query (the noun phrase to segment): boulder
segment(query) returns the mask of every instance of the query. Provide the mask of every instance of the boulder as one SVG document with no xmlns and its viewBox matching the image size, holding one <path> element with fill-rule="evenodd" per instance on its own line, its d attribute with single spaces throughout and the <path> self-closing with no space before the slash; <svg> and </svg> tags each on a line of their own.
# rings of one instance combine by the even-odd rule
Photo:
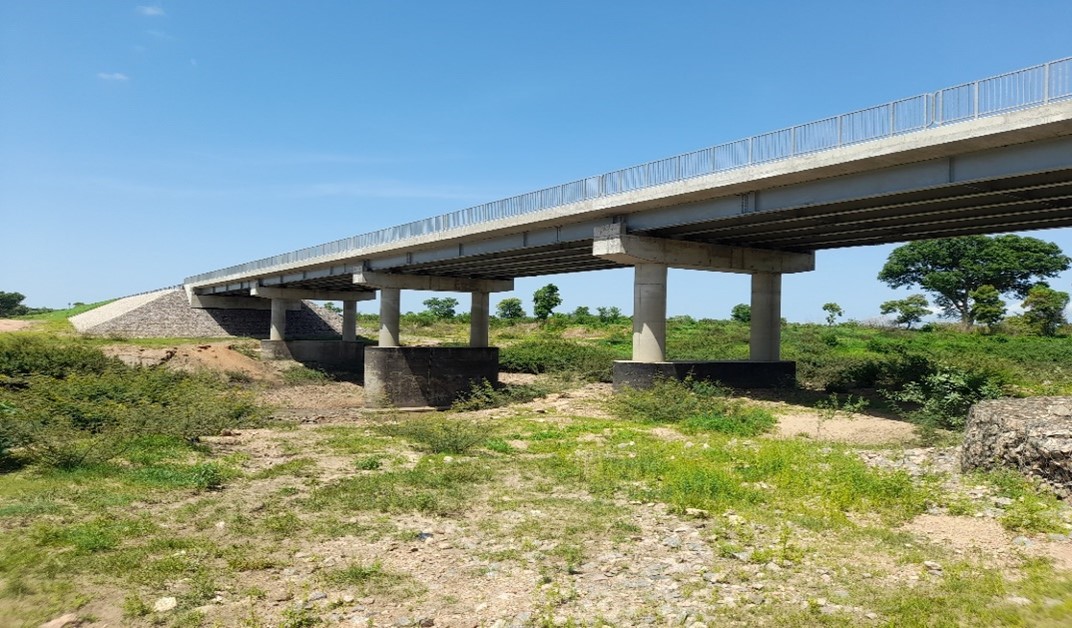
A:
<svg viewBox="0 0 1072 628">
<path fill-rule="evenodd" d="M 1023 399 L 1004 399 L 985 401 L 975 404 L 969 411 L 961 453 L 962 470 L 987 470 L 1001 467 L 1012 468 L 1045 482 L 1063 497 L 1072 496 L 1072 397 L 1038 397 Z"/>
</svg>

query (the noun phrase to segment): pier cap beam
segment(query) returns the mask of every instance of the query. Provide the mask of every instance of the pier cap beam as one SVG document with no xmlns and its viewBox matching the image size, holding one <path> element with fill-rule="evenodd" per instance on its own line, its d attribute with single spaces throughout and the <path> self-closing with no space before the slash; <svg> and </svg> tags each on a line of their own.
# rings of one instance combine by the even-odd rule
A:
<svg viewBox="0 0 1072 628">
<path fill-rule="evenodd" d="M 740 273 L 791 273 L 811 271 L 815 269 L 815 257 L 813 252 L 801 253 L 712 244 L 689 241 L 626 234 L 624 222 L 594 228 L 593 255 L 626 265 L 659 264 L 669 267 Z"/>
<path fill-rule="evenodd" d="M 275 299 L 333 301 L 362 301 L 375 299 L 376 295 L 374 291 L 340 291 L 293 288 L 281 288 L 257 286 L 250 289 L 250 294 L 255 297 Z"/>
<path fill-rule="evenodd" d="M 385 288 L 415 290 L 459 292 L 481 292 L 486 293 L 512 291 L 514 287 L 514 279 L 482 279 L 462 277 L 386 273 L 367 271 L 353 273 L 353 280 L 355 284 L 381 289 Z"/>
<path fill-rule="evenodd" d="M 191 308 L 198 309 L 250 310 L 267 310 L 271 308 L 271 304 L 268 299 L 251 296 L 224 296 L 202 295 L 190 292 L 188 297 Z M 302 305 L 298 302 L 288 303 L 288 310 L 300 310 Z"/>
</svg>

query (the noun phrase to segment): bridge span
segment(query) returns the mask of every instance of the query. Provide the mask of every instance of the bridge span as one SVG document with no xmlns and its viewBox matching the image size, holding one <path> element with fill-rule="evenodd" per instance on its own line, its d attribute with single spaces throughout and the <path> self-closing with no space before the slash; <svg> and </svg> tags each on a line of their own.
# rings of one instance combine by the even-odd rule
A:
<svg viewBox="0 0 1072 628">
<path fill-rule="evenodd" d="M 814 270 L 816 250 L 932 238 L 1072 226 L 1072 57 L 994 77 L 613 172 L 431 218 L 189 277 L 183 282 L 193 307 L 250 307 L 266 298 L 272 301 L 271 340 L 284 341 L 286 304 L 294 298 L 340 300 L 344 302 L 344 341 L 355 339 L 355 302 L 380 296 L 380 349 L 398 348 L 399 290 L 439 290 L 472 293 L 471 348 L 488 349 L 489 292 L 512 290 L 513 278 L 634 266 L 633 361 L 616 365 L 616 379 L 625 382 L 703 368 L 665 362 L 666 271 L 672 266 L 752 275 L 752 325 L 750 361 L 711 366 L 713 378 L 766 385 L 792 375 L 792 366 L 780 361 L 779 340 L 781 274 Z"/>
</svg>

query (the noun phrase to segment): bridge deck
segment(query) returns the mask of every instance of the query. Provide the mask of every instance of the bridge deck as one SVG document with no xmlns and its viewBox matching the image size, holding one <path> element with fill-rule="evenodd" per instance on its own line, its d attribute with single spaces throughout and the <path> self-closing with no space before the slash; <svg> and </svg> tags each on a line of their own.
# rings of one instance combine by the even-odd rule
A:
<svg viewBox="0 0 1072 628">
<path fill-rule="evenodd" d="M 1072 79 L 1066 97 L 998 114 L 881 138 L 576 201 L 534 211 L 452 227 L 444 216 L 442 229 L 358 247 L 359 237 L 188 278 L 187 288 L 202 294 L 246 294 L 255 285 L 359 291 L 368 289 L 352 284 L 352 274 L 359 269 L 478 278 L 507 278 L 604 269 L 616 264 L 591 255 L 593 229 L 611 222 L 626 222 L 629 232 L 668 238 L 777 250 L 808 251 L 949 236 L 1072 226 Z"/>
</svg>

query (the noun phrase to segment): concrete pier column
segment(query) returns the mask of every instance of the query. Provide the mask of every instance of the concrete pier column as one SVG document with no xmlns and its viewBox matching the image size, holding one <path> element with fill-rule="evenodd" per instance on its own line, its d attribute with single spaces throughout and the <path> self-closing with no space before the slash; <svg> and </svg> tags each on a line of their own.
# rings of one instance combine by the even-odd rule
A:
<svg viewBox="0 0 1072 628">
<path fill-rule="evenodd" d="M 271 305 L 270 330 L 269 340 L 284 340 L 286 336 L 286 313 L 288 305 L 288 300 L 279 298 L 271 298 Z"/>
<path fill-rule="evenodd" d="M 750 339 L 750 361 L 780 361 L 780 323 L 781 273 L 758 272 L 751 275 L 751 316 Z"/>
<path fill-rule="evenodd" d="M 469 346 L 475 348 L 489 347 L 489 339 L 490 321 L 489 317 L 490 303 L 490 296 L 489 292 L 475 291 L 471 293 L 470 340 Z"/>
<path fill-rule="evenodd" d="M 400 347 L 399 323 L 400 317 L 400 288 L 381 288 L 380 293 L 380 322 L 379 347 Z"/>
<path fill-rule="evenodd" d="M 632 361 L 648 363 L 661 362 L 665 360 L 667 264 L 641 263 L 634 267 L 634 296 L 632 354 Z"/>
<path fill-rule="evenodd" d="M 342 337 L 343 341 L 356 341 L 356 326 L 357 302 L 353 300 L 343 300 L 343 316 Z"/>
</svg>

